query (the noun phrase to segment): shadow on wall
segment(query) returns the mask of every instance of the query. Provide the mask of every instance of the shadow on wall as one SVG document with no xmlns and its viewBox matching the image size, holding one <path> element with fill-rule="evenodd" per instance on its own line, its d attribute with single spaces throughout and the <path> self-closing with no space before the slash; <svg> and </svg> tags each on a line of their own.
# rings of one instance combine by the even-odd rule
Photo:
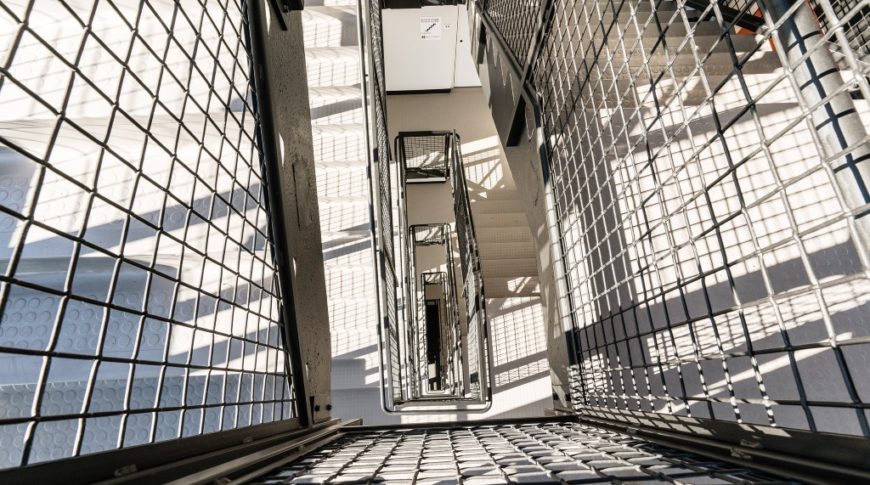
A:
<svg viewBox="0 0 870 485">
<path fill-rule="evenodd" d="M 870 345 L 863 340 L 870 335 L 870 279 L 833 184 L 806 124 L 791 123 L 802 115 L 796 103 L 761 103 L 757 110 L 726 109 L 720 111 L 700 110 L 686 123 L 677 106 L 660 107 L 659 116 L 675 123 L 647 133 L 635 118 L 620 125 L 622 117 L 603 115 L 585 127 L 599 136 L 589 150 L 571 146 L 565 135 L 554 138 L 554 177 L 579 328 L 574 338 L 582 350 L 572 386 L 586 406 L 625 409 L 869 436 L 867 411 L 859 404 L 870 399 Z M 772 89 L 772 99 L 789 99 L 782 86 Z M 727 86 L 717 94 L 728 97 Z"/>
</svg>

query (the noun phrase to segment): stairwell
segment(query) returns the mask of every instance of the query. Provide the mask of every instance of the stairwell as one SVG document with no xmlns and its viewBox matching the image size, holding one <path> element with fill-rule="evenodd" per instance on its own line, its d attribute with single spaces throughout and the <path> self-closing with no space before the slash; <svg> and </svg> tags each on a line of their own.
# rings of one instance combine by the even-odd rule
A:
<svg viewBox="0 0 870 485">
<path fill-rule="evenodd" d="M 322 233 L 333 349 L 332 393 L 333 415 L 345 418 L 362 417 L 367 424 L 400 422 L 399 418 L 381 412 L 377 338 L 378 300 L 369 218 L 370 190 L 366 169 L 366 135 L 362 99 L 356 5 L 348 1 L 326 1 L 318 5 L 306 4 L 303 21 Z M 458 129 L 464 141 L 485 138 L 463 146 L 473 215 L 480 247 L 494 353 L 493 357 L 496 386 L 493 409 L 486 416 L 540 415 L 550 394 L 533 242 L 513 183 L 494 134 L 494 129 L 479 89 L 455 90 L 446 118 L 418 129 Z M 433 113 L 426 96 L 390 97 L 390 128 L 415 129 L 413 120 L 391 109 L 410 101 L 418 113 Z M 423 421 L 451 419 L 451 414 L 402 416 L 401 421 Z M 464 120 L 457 109 L 470 102 L 478 105 L 475 114 Z M 486 137 L 481 137 L 477 126 L 485 126 Z"/>
<path fill-rule="evenodd" d="M 527 219 L 497 135 L 481 88 L 457 88 L 448 93 L 421 94 L 390 96 L 388 100 L 388 116 L 392 136 L 402 131 L 455 129 L 461 138 L 463 159 L 472 215 L 480 252 L 488 323 L 492 340 L 494 385 L 492 409 L 484 414 L 459 416 L 468 419 L 491 417 L 519 417 L 543 414 L 545 408 L 550 407 L 551 389 L 546 350 L 546 339 L 538 280 L 538 273 L 534 246 Z M 443 420 L 437 416 L 425 416 L 427 420 Z"/>
</svg>

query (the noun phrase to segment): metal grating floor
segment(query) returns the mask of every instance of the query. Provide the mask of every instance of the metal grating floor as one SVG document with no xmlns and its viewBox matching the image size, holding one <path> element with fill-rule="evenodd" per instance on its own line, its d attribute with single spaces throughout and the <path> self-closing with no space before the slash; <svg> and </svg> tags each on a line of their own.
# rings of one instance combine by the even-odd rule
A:
<svg viewBox="0 0 870 485">
<path fill-rule="evenodd" d="M 580 423 L 546 423 L 461 427 L 446 429 L 414 429 L 350 433 L 260 480 L 260 484 L 363 483 L 436 484 L 533 484 L 618 483 L 622 482 L 652 484 L 661 483 L 712 484 L 745 483 L 784 483 L 784 481 L 761 472 L 707 459 L 698 455 L 661 446 L 623 434 Z"/>
</svg>

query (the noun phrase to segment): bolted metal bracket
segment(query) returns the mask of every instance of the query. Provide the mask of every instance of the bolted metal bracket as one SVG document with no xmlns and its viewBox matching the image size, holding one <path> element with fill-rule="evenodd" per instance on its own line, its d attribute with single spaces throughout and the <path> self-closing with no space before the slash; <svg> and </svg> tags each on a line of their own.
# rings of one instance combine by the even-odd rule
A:
<svg viewBox="0 0 870 485">
<path fill-rule="evenodd" d="M 281 30 L 287 31 L 288 29 L 285 17 L 294 11 L 300 11 L 304 9 L 304 0 L 269 0 L 271 8 L 276 14 Z"/>
</svg>

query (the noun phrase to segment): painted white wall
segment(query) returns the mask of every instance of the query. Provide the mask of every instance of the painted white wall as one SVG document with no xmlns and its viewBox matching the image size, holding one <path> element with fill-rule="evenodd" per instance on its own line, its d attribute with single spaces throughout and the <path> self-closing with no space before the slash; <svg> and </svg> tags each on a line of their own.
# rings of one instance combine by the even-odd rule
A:
<svg viewBox="0 0 870 485">
<path fill-rule="evenodd" d="M 454 87 L 477 87 L 482 85 L 472 56 L 471 49 L 469 21 L 469 17 L 468 10 L 466 5 L 458 5 L 456 55 L 454 81 Z"/>
<path fill-rule="evenodd" d="M 384 45 L 386 87 L 388 91 L 446 90 L 455 87 L 476 86 L 480 85 L 470 51 L 467 9 L 465 5 L 453 6 L 429 6 L 416 9 L 383 9 L 382 14 Z"/>
</svg>

